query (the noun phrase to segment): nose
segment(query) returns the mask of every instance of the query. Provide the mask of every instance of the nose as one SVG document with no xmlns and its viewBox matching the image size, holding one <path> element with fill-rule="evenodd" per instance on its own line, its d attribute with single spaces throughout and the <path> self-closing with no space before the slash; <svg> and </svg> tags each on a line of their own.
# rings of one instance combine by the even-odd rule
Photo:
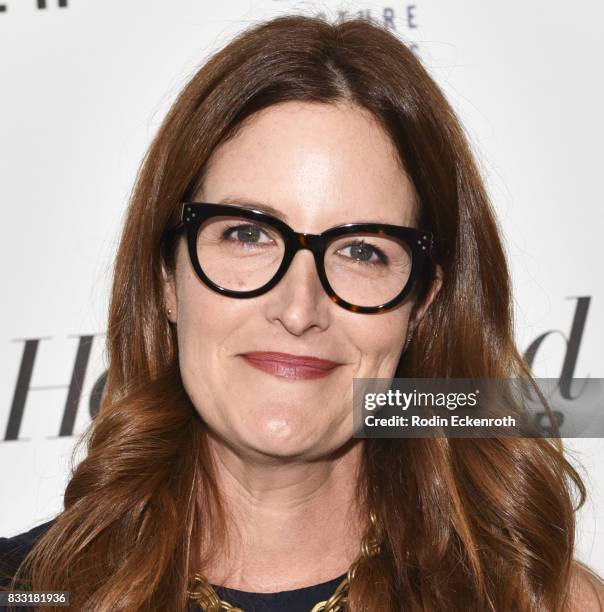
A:
<svg viewBox="0 0 604 612">
<path fill-rule="evenodd" d="M 327 323 L 327 318 L 329 299 L 324 291 L 317 271 L 313 254 L 309 249 L 300 249 L 293 258 L 285 275 L 274 289 L 265 294 L 268 300 L 268 312 L 271 319 L 278 319 L 292 333 L 299 335 L 309 328 L 315 326 L 324 328 Z"/>
</svg>

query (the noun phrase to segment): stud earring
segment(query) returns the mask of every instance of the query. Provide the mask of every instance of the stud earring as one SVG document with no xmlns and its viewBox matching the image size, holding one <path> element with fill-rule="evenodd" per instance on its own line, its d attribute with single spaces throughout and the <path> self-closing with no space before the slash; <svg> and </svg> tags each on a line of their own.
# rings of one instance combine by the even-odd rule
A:
<svg viewBox="0 0 604 612">
<path fill-rule="evenodd" d="M 169 315 L 172 313 L 171 309 L 167 309 L 168 316 Z"/>
</svg>

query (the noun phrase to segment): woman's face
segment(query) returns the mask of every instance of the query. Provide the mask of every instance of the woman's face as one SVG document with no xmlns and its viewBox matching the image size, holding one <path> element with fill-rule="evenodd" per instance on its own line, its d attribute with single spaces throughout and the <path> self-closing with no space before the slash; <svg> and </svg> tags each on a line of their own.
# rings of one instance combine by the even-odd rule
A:
<svg viewBox="0 0 604 612">
<path fill-rule="evenodd" d="M 184 386 L 201 417 L 221 441 L 243 453 L 276 457 L 310 458 L 327 455 L 352 438 L 352 378 L 393 378 L 406 339 L 412 302 L 406 302 L 390 312 L 374 315 L 349 312 L 331 301 L 321 286 L 311 251 L 298 251 L 282 281 L 266 294 L 254 298 L 235 299 L 218 294 L 204 285 L 194 273 L 183 238 L 178 245 L 175 278 L 166 277 L 166 307 L 171 309 L 170 319 L 177 324 L 180 367 Z M 211 159 L 203 186 L 194 201 L 221 203 L 227 198 L 264 203 L 280 211 L 286 222 L 296 231 L 318 234 L 330 227 L 351 222 L 381 222 L 399 225 L 414 225 L 413 187 L 398 162 L 394 146 L 370 114 L 355 107 L 289 102 L 273 106 L 250 117 L 240 133 L 217 149 Z M 257 350 L 326 358 L 339 364 L 325 377 L 308 379 L 284 376 L 292 370 L 273 374 L 253 367 L 243 354 Z"/>
</svg>

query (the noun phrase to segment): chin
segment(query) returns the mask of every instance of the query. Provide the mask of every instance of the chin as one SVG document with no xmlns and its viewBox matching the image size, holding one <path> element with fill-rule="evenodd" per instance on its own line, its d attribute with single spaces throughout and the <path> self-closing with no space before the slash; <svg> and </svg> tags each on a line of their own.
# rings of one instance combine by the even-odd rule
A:
<svg viewBox="0 0 604 612">
<path fill-rule="evenodd" d="M 240 439 L 244 445 L 266 455 L 285 457 L 300 455 L 315 447 L 318 442 L 316 434 L 302 424 L 297 419 L 293 421 L 283 418 L 275 417 L 256 424 L 253 430 L 240 432 Z"/>
<path fill-rule="evenodd" d="M 274 421 L 267 421 L 265 429 L 246 432 L 240 439 L 246 447 L 267 456 L 278 458 L 288 458 L 303 457 L 307 459 L 314 459 L 328 456 L 343 446 L 350 440 L 352 433 L 348 436 L 342 429 L 335 431 L 324 424 L 319 428 L 307 427 L 303 429 L 292 429 L 287 423 Z"/>
</svg>

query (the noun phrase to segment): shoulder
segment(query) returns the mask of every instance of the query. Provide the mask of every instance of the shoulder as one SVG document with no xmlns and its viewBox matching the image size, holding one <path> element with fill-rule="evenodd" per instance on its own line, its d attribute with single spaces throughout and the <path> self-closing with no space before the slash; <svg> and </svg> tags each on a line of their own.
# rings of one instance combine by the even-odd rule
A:
<svg viewBox="0 0 604 612">
<path fill-rule="evenodd" d="M 53 519 L 35 526 L 29 530 L 10 537 L 0 537 L 0 588 L 5 588 L 17 568 L 21 562 L 42 535 L 46 532 L 56 519 Z"/>
<path fill-rule="evenodd" d="M 569 612 L 604 612 L 604 580 L 595 572 L 582 562 L 574 560 L 571 573 L 571 581 L 569 595 Z"/>
</svg>

